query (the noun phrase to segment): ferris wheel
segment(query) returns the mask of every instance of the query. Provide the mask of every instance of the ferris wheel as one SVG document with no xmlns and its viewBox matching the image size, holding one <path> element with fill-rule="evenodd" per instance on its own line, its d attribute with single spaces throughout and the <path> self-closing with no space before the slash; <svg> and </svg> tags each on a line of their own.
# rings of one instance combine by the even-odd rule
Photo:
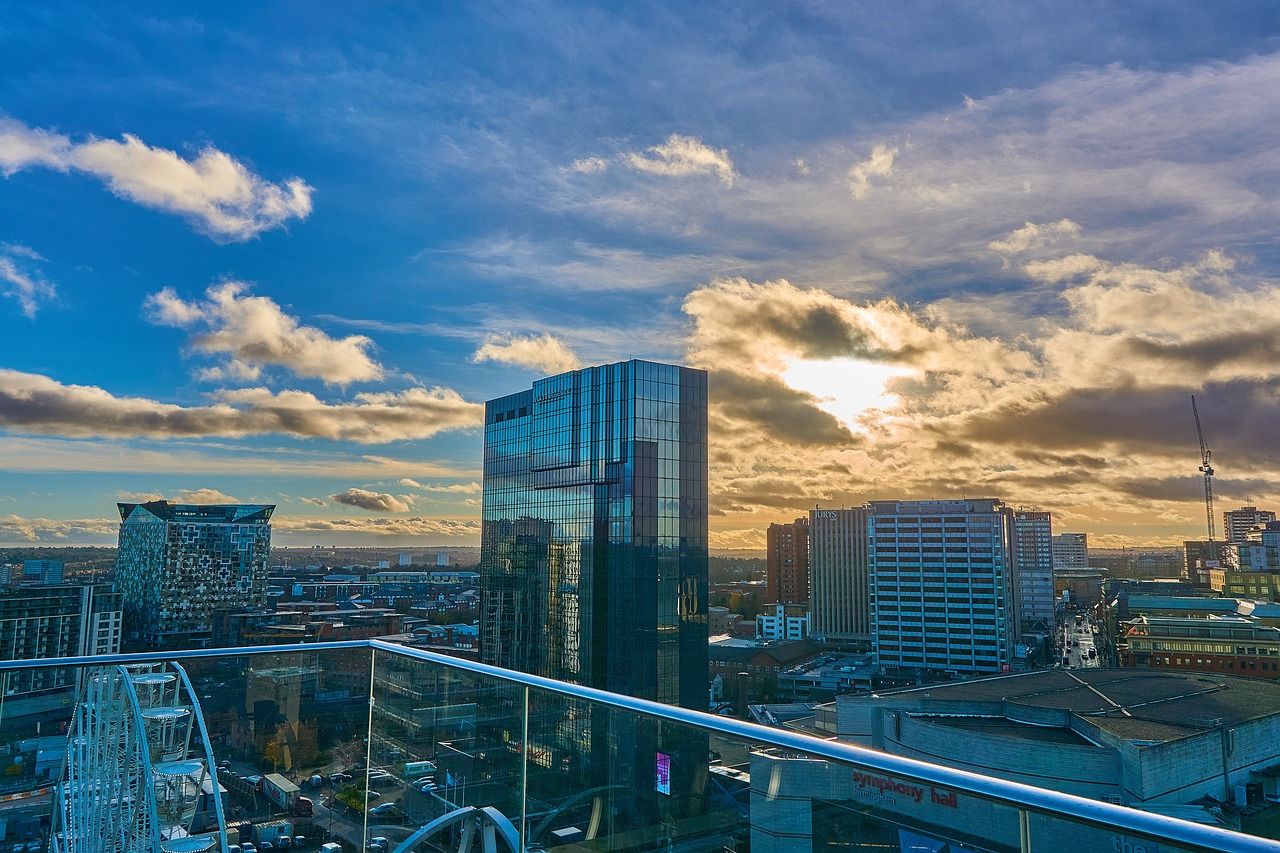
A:
<svg viewBox="0 0 1280 853">
<path fill-rule="evenodd" d="M 225 821 L 206 729 L 195 694 L 183 668 L 172 661 L 163 663 L 101 667 L 88 670 L 70 728 L 66 766 L 55 815 L 54 849 L 59 853 L 201 853 L 211 851 L 227 852 Z"/>
</svg>

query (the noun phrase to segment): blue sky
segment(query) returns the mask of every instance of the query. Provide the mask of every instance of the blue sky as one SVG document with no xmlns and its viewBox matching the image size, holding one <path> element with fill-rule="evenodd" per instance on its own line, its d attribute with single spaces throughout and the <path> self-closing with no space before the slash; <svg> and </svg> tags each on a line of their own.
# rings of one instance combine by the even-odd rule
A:
<svg viewBox="0 0 1280 853">
<path fill-rule="evenodd" d="M 1216 463 L 1220 510 L 1249 502 L 1280 509 L 1280 257 L 1275 244 L 1280 177 L 1280 12 L 1273 3 L 936 3 L 586 4 L 219 4 L 215 7 L 50 3 L 10 9 L 0 22 L 0 543 L 114 542 L 117 499 L 274 501 L 277 543 L 468 544 L 478 541 L 479 403 L 562 369 L 634 356 L 689 363 L 711 370 L 713 547 L 760 546 L 764 527 L 812 508 L 881 499 L 988 495 L 1055 512 L 1057 530 L 1087 531 L 1096 545 L 1167 543 L 1203 534 L 1204 512 L 1190 396 L 1195 393 Z"/>
</svg>

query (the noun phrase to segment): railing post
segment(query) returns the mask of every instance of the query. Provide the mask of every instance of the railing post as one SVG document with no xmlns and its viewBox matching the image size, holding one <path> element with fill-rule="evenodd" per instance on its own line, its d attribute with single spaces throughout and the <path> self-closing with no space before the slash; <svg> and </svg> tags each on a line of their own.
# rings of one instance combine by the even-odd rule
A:
<svg viewBox="0 0 1280 853">
<path fill-rule="evenodd" d="M 1019 835 L 1020 849 L 1021 853 L 1032 853 L 1030 825 L 1030 813 L 1025 809 L 1019 809 Z"/>
<path fill-rule="evenodd" d="M 368 794 L 370 780 L 372 749 L 372 728 L 375 699 L 376 647 L 370 647 L 370 668 L 368 714 L 367 728 L 365 744 L 365 769 L 362 802 L 362 832 L 359 847 L 361 851 L 365 850 L 368 837 L 368 816 L 369 798 Z"/>
<path fill-rule="evenodd" d="M 521 853 L 526 853 L 528 845 L 527 840 L 528 823 L 527 812 L 528 756 L 529 721 L 530 709 L 530 687 L 525 684 L 523 692 L 523 710 L 520 758 L 521 762 L 521 796 L 520 813 L 521 817 L 520 844 Z"/>
</svg>

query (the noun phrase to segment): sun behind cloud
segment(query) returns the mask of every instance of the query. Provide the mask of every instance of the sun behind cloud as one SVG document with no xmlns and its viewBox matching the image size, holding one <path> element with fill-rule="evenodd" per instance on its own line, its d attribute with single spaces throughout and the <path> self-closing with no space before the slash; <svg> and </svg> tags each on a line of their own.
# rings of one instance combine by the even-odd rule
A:
<svg viewBox="0 0 1280 853">
<path fill-rule="evenodd" d="M 818 399 L 817 406 L 835 417 L 852 430 L 868 432 L 862 422 L 864 415 L 875 410 L 888 410 L 898 406 L 899 398 L 888 389 L 888 383 L 895 378 L 915 376 L 917 372 L 908 368 L 846 357 L 824 360 L 794 359 L 781 374 L 783 381 L 791 388 L 811 394 Z"/>
</svg>

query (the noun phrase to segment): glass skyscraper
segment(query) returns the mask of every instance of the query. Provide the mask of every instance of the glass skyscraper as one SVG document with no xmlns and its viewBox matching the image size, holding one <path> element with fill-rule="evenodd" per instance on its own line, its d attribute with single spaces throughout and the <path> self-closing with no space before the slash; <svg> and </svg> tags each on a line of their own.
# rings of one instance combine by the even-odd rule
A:
<svg viewBox="0 0 1280 853">
<path fill-rule="evenodd" d="M 633 360 L 569 372 L 535 382 L 533 387 L 486 403 L 483 492 L 481 657 L 488 663 L 629 695 L 703 710 L 707 702 L 707 384 L 704 370 Z"/>
</svg>

